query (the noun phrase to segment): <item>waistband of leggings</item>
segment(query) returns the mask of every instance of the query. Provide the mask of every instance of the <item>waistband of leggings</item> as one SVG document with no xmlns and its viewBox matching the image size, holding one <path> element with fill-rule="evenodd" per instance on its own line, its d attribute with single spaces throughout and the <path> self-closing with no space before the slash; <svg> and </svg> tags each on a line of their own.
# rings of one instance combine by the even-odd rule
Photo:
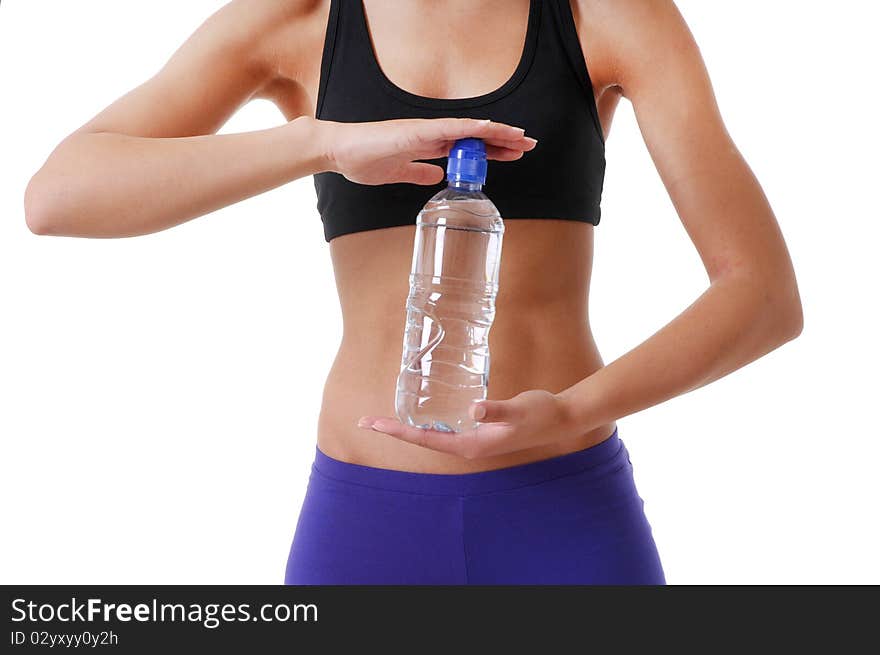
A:
<svg viewBox="0 0 880 655">
<path fill-rule="evenodd" d="M 423 495 L 470 495 L 500 491 L 542 483 L 550 480 L 588 471 L 592 474 L 600 475 L 608 471 L 610 466 L 619 466 L 621 458 L 627 457 L 627 451 L 615 428 L 614 432 L 602 442 L 582 450 L 550 458 L 504 468 L 472 473 L 454 474 L 421 473 L 379 468 L 346 462 L 330 457 L 317 448 L 313 469 L 325 477 L 363 486 Z"/>
</svg>

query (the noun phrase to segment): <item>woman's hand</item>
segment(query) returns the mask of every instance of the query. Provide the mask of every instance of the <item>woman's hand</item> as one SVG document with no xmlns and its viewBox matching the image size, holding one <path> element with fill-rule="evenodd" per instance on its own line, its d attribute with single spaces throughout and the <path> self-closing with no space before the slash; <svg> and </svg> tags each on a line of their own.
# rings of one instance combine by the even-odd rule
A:
<svg viewBox="0 0 880 655">
<path fill-rule="evenodd" d="M 487 158 L 504 161 L 514 161 L 536 146 L 537 140 L 524 136 L 524 129 L 492 121 L 463 118 L 443 118 L 439 119 L 402 119 L 363 123 L 316 122 L 321 139 L 327 169 L 341 174 L 353 182 L 369 185 L 404 183 L 431 185 L 439 183 L 444 177 L 445 172 L 440 166 L 418 161 L 446 157 L 455 140 L 468 137 L 481 138 L 486 142 Z"/>
<path fill-rule="evenodd" d="M 528 390 L 508 400 L 485 400 L 472 404 L 469 411 L 471 417 L 481 422 L 475 429 L 457 433 L 450 433 L 407 426 L 394 418 L 370 416 L 362 417 L 358 422 L 358 427 L 375 430 L 407 442 L 438 451 L 471 459 L 504 454 L 554 442 L 565 441 L 583 435 L 588 430 L 576 423 L 566 401 L 558 395 L 542 390 Z"/>
</svg>

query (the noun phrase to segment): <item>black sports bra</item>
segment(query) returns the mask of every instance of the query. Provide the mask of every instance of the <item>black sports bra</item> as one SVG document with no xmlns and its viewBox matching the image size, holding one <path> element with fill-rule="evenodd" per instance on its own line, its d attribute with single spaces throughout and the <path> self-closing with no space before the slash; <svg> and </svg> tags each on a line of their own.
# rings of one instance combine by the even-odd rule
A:
<svg viewBox="0 0 880 655">
<path fill-rule="evenodd" d="M 512 76 L 498 89 L 477 97 L 454 99 L 429 98 L 410 93 L 393 84 L 383 73 L 376 59 L 361 0 L 332 0 L 322 59 L 316 118 L 349 123 L 404 118 L 465 117 L 487 118 L 525 128 L 527 134 L 539 140 L 536 148 L 515 162 L 490 162 L 485 191 L 499 209 L 503 219 L 530 218 L 561 219 L 598 224 L 605 169 L 604 139 L 589 74 L 581 49 L 568 0 L 531 0 L 524 48 L 518 65 Z M 337 173 L 326 172 L 314 175 L 318 206 L 327 242 L 342 234 L 413 224 L 424 203 L 446 183 L 428 187 L 402 183 L 373 186 L 357 184 Z M 444 166 L 443 158 L 431 162 Z"/>
</svg>

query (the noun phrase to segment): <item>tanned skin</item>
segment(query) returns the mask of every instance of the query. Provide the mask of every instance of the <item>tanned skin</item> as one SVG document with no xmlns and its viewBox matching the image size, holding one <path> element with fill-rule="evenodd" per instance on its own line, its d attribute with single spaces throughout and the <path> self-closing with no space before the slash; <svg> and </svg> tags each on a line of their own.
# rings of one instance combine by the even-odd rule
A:
<svg viewBox="0 0 880 655">
<path fill-rule="evenodd" d="M 698 46 L 672 0 L 570 0 L 606 138 L 621 97 L 632 102 L 644 141 L 709 278 L 707 290 L 668 324 L 617 360 L 604 364 L 590 330 L 588 306 L 594 227 L 578 221 L 519 219 L 507 221 L 495 321 L 489 338 L 493 359 L 487 399 L 470 407 L 482 424 L 475 430 L 455 435 L 403 426 L 393 417 L 414 225 L 341 235 L 328 244 L 343 315 L 343 339 L 325 384 L 317 436 L 320 449 L 336 459 L 378 467 L 421 472 L 456 473 L 495 469 L 564 454 L 599 443 L 613 432 L 616 420 L 712 382 L 757 359 L 799 335 L 804 321 L 793 267 L 776 219 L 760 186 L 724 126 Z M 518 127 L 469 119 L 401 120 L 349 125 L 314 119 L 329 0 L 233 0 L 205 22 L 157 75 L 111 105 L 61 143 L 30 182 L 25 199 L 27 223 L 36 234 L 90 237 L 128 237 L 166 229 L 318 171 L 336 171 L 362 184 L 440 182 L 443 170 L 416 160 L 443 156 L 454 139 L 470 135 L 486 138 L 492 159 L 512 162 L 539 145 Z M 529 0 L 412 0 L 404 4 L 364 0 L 376 57 L 387 77 L 407 91 L 430 97 L 472 97 L 492 91 L 509 78 L 521 57 Z M 215 134 L 236 110 L 254 98 L 272 99 L 288 120 L 283 125 L 245 134 Z M 463 65 L 456 58 L 474 37 L 445 19 L 450 11 L 462 18 L 455 25 L 474 25 L 484 46 L 481 66 Z"/>
</svg>

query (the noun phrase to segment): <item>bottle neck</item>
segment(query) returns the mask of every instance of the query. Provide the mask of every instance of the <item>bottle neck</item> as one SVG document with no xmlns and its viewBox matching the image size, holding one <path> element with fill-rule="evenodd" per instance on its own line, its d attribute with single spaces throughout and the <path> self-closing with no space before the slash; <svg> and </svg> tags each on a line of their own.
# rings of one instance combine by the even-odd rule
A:
<svg viewBox="0 0 880 655">
<path fill-rule="evenodd" d="M 482 185 L 478 183 L 467 182 L 461 181 L 456 181 L 450 180 L 448 183 L 448 187 L 460 191 L 465 191 L 472 192 L 481 191 Z"/>
</svg>

